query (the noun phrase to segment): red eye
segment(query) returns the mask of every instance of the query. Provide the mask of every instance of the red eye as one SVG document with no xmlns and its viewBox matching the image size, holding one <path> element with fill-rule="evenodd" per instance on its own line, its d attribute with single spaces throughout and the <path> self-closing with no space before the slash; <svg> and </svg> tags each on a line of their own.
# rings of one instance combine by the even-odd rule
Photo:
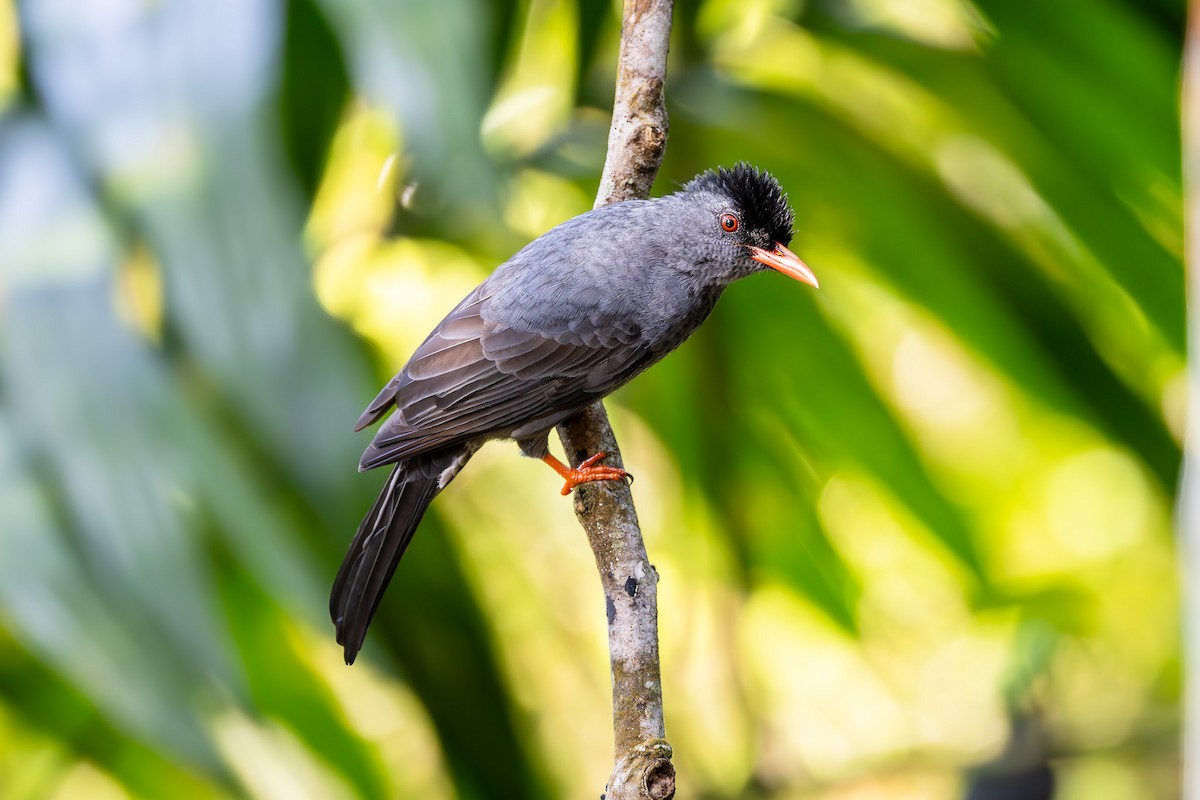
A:
<svg viewBox="0 0 1200 800">
<path fill-rule="evenodd" d="M 732 233 L 738 230 L 740 224 L 738 218 L 734 215 L 729 213 L 721 214 L 720 223 L 724 231 Z"/>
</svg>

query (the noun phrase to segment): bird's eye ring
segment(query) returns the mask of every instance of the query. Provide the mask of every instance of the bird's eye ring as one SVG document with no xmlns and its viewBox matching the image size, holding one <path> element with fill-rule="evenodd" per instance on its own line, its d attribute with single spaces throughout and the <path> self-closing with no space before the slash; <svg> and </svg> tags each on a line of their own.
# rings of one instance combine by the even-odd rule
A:
<svg viewBox="0 0 1200 800">
<path fill-rule="evenodd" d="M 731 213 L 723 213 L 720 218 L 720 222 L 722 229 L 726 232 L 731 233 L 738 230 L 740 223 L 738 217 Z"/>
</svg>

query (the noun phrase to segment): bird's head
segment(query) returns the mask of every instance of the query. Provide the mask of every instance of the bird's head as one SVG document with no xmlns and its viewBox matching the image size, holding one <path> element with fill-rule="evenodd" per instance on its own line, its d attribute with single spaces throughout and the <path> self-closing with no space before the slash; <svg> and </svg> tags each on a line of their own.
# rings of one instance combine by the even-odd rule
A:
<svg viewBox="0 0 1200 800">
<path fill-rule="evenodd" d="M 794 216 L 782 187 L 773 176 L 742 161 L 731 168 L 721 168 L 704 172 L 685 185 L 678 196 L 688 204 L 694 218 L 692 223 L 709 245 L 704 249 L 713 256 L 707 267 L 728 281 L 769 268 L 818 288 L 817 276 L 786 246 L 791 242 Z"/>
</svg>

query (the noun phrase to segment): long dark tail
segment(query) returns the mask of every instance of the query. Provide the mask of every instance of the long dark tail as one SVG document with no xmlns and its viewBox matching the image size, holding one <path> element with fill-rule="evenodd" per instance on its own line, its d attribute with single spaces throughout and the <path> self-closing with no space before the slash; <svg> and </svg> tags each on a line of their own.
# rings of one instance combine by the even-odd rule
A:
<svg viewBox="0 0 1200 800">
<path fill-rule="evenodd" d="M 361 523 L 335 579 L 330 598 L 330 613 L 336 628 L 337 642 L 344 646 L 346 664 L 352 664 L 362 646 L 367 630 L 387 586 L 430 503 L 440 490 L 439 480 L 446 458 L 402 461 L 395 466 L 369 512 Z"/>
</svg>

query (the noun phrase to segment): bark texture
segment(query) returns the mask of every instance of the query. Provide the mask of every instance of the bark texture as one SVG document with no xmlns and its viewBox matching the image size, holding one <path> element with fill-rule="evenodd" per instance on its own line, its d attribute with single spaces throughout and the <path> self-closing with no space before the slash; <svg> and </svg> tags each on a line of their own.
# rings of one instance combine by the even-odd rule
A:
<svg viewBox="0 0 1200 800">
<path fill-rule="evenodd" d="M 649 562 L 629 487 L 622 482 L 606 481 L 581 485 L 575 491 L 575 510 L 593 551 L 605 596 L 613 693 L 614 765 L 605 796 L 609 800 L 665 800 L 675 795 L 675 777 L 671 748 L 665 738 L 657 626 L 657 573 Z M 665 149 L 668 126 L 663 90 L 672 18 L 672 0 L 625 0 L 614 106 L 605 165 L 595 205 L 648 197 Z M 597 403 L 557 428 L 572 467 L 597 451 L 610 454 L 605 463 L 622 467 L 619 449 L 602 403 Z"/>
</svg>

